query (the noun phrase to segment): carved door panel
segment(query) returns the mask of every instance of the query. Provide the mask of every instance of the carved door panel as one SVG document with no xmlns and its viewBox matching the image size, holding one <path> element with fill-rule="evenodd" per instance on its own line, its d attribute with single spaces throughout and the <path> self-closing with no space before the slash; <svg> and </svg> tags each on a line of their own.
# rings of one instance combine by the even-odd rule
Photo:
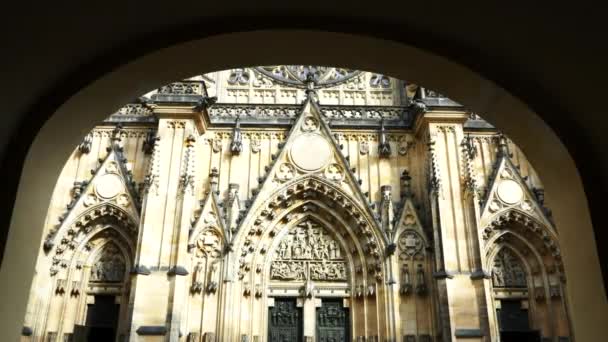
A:
<svg viewBox="0 0 608 342">
<path fill-rule="evenodd" d="M 303 318 L 301 309 L 296 306 L 296 298 L 275 298 L 274 307 L 269 307 L 269 342 L 281 342 L 302 341 L 302 322 Z"/>
<path fill-rule="evenodd" d="M 323 299 L 321 308 L 317 308 L 316 318 L 317 332 L 317 341 L 322 342 L 344 342 L 349 341 L 349 318 L 348 309 L 343 307 L 343 299 L 331 300 Z"/>
</svg>

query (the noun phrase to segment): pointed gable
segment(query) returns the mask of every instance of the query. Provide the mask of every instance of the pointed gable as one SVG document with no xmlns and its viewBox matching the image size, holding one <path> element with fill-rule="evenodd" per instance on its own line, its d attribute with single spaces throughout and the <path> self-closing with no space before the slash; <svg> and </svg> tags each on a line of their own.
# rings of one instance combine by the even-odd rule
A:
<svg viewBox="0 0 608 342">
<path fill-rule="evenodd" d="M 548 227 L 553 227 L 553 225 L 527 184 L 510 158 L 505 137 L 501 135 L 499 142 L 498 157 L 495 164 L 494 171 L 488 183 L 489 184 L 485 198 L 480 205 L 482 226 L 497 214 L 509 210 L 514 210 L 522 212 L 536 219 Z"/>
<path fill-rule="evenodd" d="M 249 208 L 256 208 L 260 202 L 281 187 L 285 183 L 308 177 L 316 177 L 330 181 L 359 203 L 367 212 L 370 217 L 377 217 L 370 206 L 369 200 L 364 195 L 349 165 L 324 118 L 320 114 L 321 112 L 316 103 L 309 97 L 305 102 L 300 114 L 293 125 L 285 142 L 281 143 L 281 150 L 274 156 L 272 165 L 267 168 L 266 176 L 262 178 L 259 190 L 254 191 L 255 197 Z M 378 222 L 374 221 L 377 227 Z"/>
<path fill-rule="evenodd" d="M 391 242 L 399 245 L 400 249 L 404 250 L 407 249 L 405 239 L 410 238 L 416 240 L 416 245 L 422 248 L 430 246 L 430 241 L 423 227 L 411 196 L 406 196 L 400 210 L 395 222 L 395 233 Z"/>
<path fill-rule="evenodd" d="M 74 196 L 72 200 L 67 206 L 67 212 L 61 217 L 59 226 L 55 229 L 50 231 L 44 245 L 45 249 L 49 250 L 55 245 L 58 236 L 63 236 L 67 227 L 80 220 L 81 217 L 96 208 L 109 205 L 119 209 L 130 218 L 133 224 L 137 225 L 139 221 L 139 215 L 140 203 L 134 185 L 131 173 L 128 169 L 121 148 L 116 141 L 108 149 L 108 153 L 96 170 L 92 170 L 93 176 L 90 181 L 81 182 L 79 187 L 74 188 Z"/>
<path fill-rule="evenodd" d="M 201 234 L 208 230 L 213 230 L 215 234 L 220 235 L 224 238 L 229 236 L 222 219 L 222 212 L 219 205 L 219 201 L 215 192 L 210 191 L 206 197 L 201 203 L 201 207 L 198 216 L 191 229 L 189 237 L 189 246 L 194 248 L 196 241 Z"/>
</svg>

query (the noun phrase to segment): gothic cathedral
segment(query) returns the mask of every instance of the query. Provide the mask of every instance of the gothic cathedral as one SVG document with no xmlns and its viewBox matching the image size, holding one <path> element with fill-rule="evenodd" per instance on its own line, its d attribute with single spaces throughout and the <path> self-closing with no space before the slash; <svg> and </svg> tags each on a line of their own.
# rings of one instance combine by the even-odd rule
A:
<svg viewBox="0 0 608 342">
<path fill-rule="evenodd" d="M 202 75 L 161 87 L 122 107 L 93 129 L 69 157 L 59 177 L 48 212 L 22 334 L 22 341 L 227 341 L 250 342 L 307 341 L 334 342 L 528 341 L 557 342 L 571 341 L 558 232 L 544 198 L 541 180 L 520 149 L 491 125 L 450 98 L 424 87 L 375 73 L 333 67 L 282 65 L 233 69 Z"/>
</svg>

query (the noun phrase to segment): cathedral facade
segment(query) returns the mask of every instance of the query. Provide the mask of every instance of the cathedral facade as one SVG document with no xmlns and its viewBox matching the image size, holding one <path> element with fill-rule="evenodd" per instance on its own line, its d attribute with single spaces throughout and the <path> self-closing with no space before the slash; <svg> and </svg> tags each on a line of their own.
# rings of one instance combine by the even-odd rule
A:
<svg viewBox="0 0 608 342">
<path fill-rule="evenodd" d="M 270 66 L 233 69 L 199 76 L 164 86 L 121 108 L 92 130 L 72 153 L 60 175 L 49 209 L 22 334 L 22 341 L 393 341 L 571 341 L 558 232 L 546 207 L 541 180 L 520 149 L 490 124 L 440 93 L 376 73 L 315 66 Z"/>
</svg>

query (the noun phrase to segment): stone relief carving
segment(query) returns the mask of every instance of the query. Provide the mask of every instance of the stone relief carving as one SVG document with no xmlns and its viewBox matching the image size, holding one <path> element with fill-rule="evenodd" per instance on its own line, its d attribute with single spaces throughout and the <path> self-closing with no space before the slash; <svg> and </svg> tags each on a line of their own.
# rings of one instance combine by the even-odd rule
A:
<svg viewBox="0 0 608 342">
<path fill-rule="evenodd" d="M 230 150 L 233 155 L 238 155 L 243 149 L 243 144 L 242 142 L 243 138 L 242 133 L 240 127 L 240 116 L 237 116 L 236 120 L 235 121 L 235 126 L 233 130 L 232 140 L 230 146 Z"/>
<path fill-rule="evenodd" d="M 304 88 L 309 80 L 313 81 L 317 87 L 323 87 L 334 86 L 346 82 L 362 73 L 361 71 L 343 68 L 339 68 L 309 65 L 277 65 L 271 66 L 254 67 L 255 71 L 280 83 L 297 87 Z"/>
<path fill-rule="evenodd" d="M 527 287 L 526 274 L 519 260 L 509 249 L 504 248 L 495 256 L 492 274 L 493 283 L 494 287 Z"/>
<path fill-rule="evenodd" d="M 205 257 L 216 258 L 221 255 L 221 238 L 215 231 L 211 230 L 206 230 L 200 234 L 196 241 L 196 257 Z"/>
<path fill-rule="evenodd" d="M 98 258 L 92 266 L 90 280 L 98 282 L 119 282 L 123 281 L 126 268 L 125 262 L 117 246 L 112 243 L 103 248 Z"/>
<path fill-rule="evenodd" d="M 202 95 L 202 82 L 196 81 L 187 81 L 183 82 L 177 82 L 166 85 L 158 89 L 158 94 L 169 94 L 198 95 Z"/>
<path fill-rule="evenodd" d="M 335 163 L 333 163 L 328 166 L 325 170 L 325 177 L 333 181 L 340 181 L 344 179 L 344 174 L 343 170 L 341 166 Z"/>
<path fill-rule="evenodd" d="M 238 68 L 233 70 L 232 70 L 227 80 L 227 83 L 231 85 L 246 85 L 248 84 L 250 79 L 250 75 L 249 70 L 242 68 Z"/>
<path fill-rule="evenodd" d="M 391 153 L 391 147 L 389 142 L 387 136 L 385 128 L 384 119 L 382 119 L 381 122 L 381 128 L 379 136 L 378 155 L 382 158 L 386 158 L 390 157 Z"/>
<path fill-rule="evenodd" d="M 211 141 L 212 150 L 215 154 L 216 153 L 220 152 L 222 149 L 222 144 L 221 139 L 217 138 L 213 139 L 211 139 L 210 143 Z"/>
<path fill-rule="evenodd" d="M 404 139 L 400 141 L 398 147 L 398 151 L 399 155 L 405 156 L 414 142 L 407 140 L 407 138 L 404 138 Z"/>
<path fill-rule="evenodd" d="M 305 118 L 301 128 L 303 132 L 310 132 L 314 131 L 318 128 L 318 124 L 317 120 L 313 117 L 311 116 L 309 116 Z"/>
<path fill-rule="evenodd" d="M 403 264 L 402 266 L 401 273 L 401 278 L 400 291 L 399 289 L 400 294 L 404 295 L 408 295 L 411 293 L 412 287 L 411 276 L 410 278 L 409 268 L 407 264 Z"/>
<path fill-rule="evenodd" d="M 369 152 L 369 143 L 367 140 L 363 140 L 362 142 L 361 140 L 359 147 L 359 151 L 361 155 L 367 155 Z"/>
<path fill-rule="evenodd" d="M 130 201 L 128 195 L 124 194 L 120 194 L 122 195 L 117 196 L 116 201 L 117 204 L 123 207 L 128 207 L 130 203 Z"/>
<path fill-rule="evenodd" d="M 286 236 L 278 245 L 275 256 L 271 265 L 271 279 L 280 280 L 303 280 L 308 279 L 322 281 L 345 281 L 347 276 L 346 267 L 338 242 L 330 236 L 327 233 L 321 226 L 311 221 L 306 221 L 301 223 Z"/>
<path fill-rule="evenodd" d="M 373 74 L 370 78 L 370 86 L 373 88 L 390 88 L 391 84 L 391 82 L 390 78 L 384 75 L 380 74 Z"/>
<path fill-rule="evenodd" d="M 422 258 L 423 241 L 419 234 L 412 230 L 406 230 L 400 235 L 398 242 L 399 252 L 400 250 L 399 256 L 401 260 L 407 260 L 418 259 Z"/>
<path fill-rule="evenodd" d="M 88 133 L 83 139 L 83 141 L 79 144 L 78 149 L 81 154 L 87 154 L 90 152 L 93 140 L 92 134 L 90 133 Z"/>
<path fill-rule="evenodd" d="M 427 288 L 424 271 L 422 264 L 418 264 L 417 268 L 416 277 L 416 283 L 417 281 L 416 289 L 416 293 L 419 295 L 425 295 L 427 292 Z"/>
<path fill-rule="evenodd" d="M 287 181 L 291 179 L 295 176 L 295 170 L 293 166 L 288 163 L 284 163 L 279 166 L 279 167 L 276 173 L 276 179 L 281 182 Z"/>
<path fill-rule="evenodd" d="M 251 152 L 255 154 L 256 153 L 258 153 L 261 149 L 261 141 L 258 139 L 254 139 L 250 141 L 251 148 Z"/>
</svg>

